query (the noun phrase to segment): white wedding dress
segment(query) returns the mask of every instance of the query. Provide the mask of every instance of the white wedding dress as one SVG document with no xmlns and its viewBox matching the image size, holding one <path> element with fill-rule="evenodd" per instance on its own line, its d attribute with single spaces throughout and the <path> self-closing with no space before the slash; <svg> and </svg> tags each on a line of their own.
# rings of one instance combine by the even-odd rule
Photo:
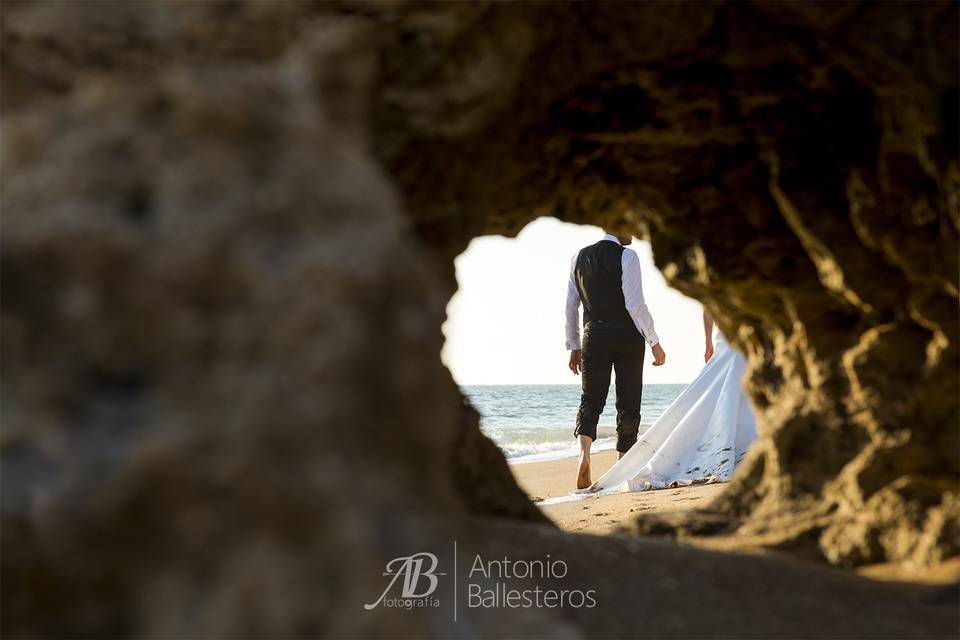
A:
<svg viewBox="0 0 960 640">
<path fill-rule="evenodd" d="M 589 493 L 623 491 L 638 491 L 728 480 L 756 437 L 756 424 L 753 410 L 742 388 L 742 380 L 746 364 L 744 358 L 734 350 L 718 330 L 715 340 L 715 352 L 696 378 L 640 437 L 635 445 L 610 469 L 589 488 L 577 493 Z"/>
</svg>

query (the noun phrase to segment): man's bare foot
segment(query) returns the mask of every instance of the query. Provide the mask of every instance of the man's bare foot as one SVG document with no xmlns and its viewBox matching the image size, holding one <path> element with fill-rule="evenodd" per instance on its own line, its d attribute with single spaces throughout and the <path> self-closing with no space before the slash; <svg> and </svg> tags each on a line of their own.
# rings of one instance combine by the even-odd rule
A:
<svg viewBox="0 0 960 640">
<path fill-rule="evenodd" d="M 578 472 L 576 485 L 577 489 L 585 489 L 591 486 L 590 461 L 589 457 L 581 457 Z"/>
</svg>

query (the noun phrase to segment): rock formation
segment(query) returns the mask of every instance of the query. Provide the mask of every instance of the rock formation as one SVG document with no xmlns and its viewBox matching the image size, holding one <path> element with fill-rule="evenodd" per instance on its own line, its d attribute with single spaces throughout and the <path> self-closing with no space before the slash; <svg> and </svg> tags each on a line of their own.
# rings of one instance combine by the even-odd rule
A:
<svg viewBox="0 0 960 640">
<path fill-rule="evenodd" d="M 387 45 L 387 59 L 418 59 L 419 65 L 387 67 L 374 113 L 379 150 L 402 188 L 419 234 L 447 265 L 471 237 L 484 233 L 514 233 L 537 215 L 627 228 L 650 239 L 658 265 L 672 286 L 702 301 L 750 362 L 749 390 L 760 415 L 761 438 L 751 459 L 719 504 L 697 530 L 734 534 L 745 543 L 807 549 L 812 542 L 830 563 L 851 565 L 890 560 L 923 565 L 958 553 L 958 247 L 959 220 L 957 7 L 947 4 L 741 4 L 730 5 L 544 5 L 473 7 L 436 16 L 436 6 L 404 16 L 400 39 Z M 660 526 L 640 520 L 640 531 Z"/>
<path fill-rule="evenodd" d="M 711 512 L 685 523 L 637 522 L 636 531 L 678 531 L 819 554 L 834 564 L 935 563 L 958 553 L 958 262 L 957 7 L 952 3 L 747 4 L 181 3 L 38 3 L 3 3 L 2 289 L 3 634 L 8 635 L 296 636 L 451 635 L 450 622 L 432 612 L 379 609 L 361 618 L 353 606 L 380 592 L 384 562 L 415 547 L 447 545 L 452 536 L 485 539 L 469 512 L 497 532 L 492 516 L 538 520 L 439 361 L 443 307 L 453 289 L 452 260 L 478 234 L 516 232 L 536 216 L 628 228 L 650 239 L 658 265 L 673 286 L 702 301 L 750 362 L 749 390 L 760 413 L 761 438 L 749 462 Z M 462 620 L 476 634 L 569 636 L 577 627 L 540 611 Z"/>
</svg>

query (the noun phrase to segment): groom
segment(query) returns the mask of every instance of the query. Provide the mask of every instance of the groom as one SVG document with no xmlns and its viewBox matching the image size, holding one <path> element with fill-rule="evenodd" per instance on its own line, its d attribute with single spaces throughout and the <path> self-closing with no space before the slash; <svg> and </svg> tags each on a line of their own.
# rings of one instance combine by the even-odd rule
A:
<svg viewBox="0 0 960 640">
<path fill-rule="evenodd" d="M 636 442 L 640 420 L 643 361 L 646 341 L 651 345 L 656 367 L 664 364 L 666 357 L 654 329 L 654 324 L 643 297 L 639 259 L 635 251 L 624 247 L 632 242 L 632 236 L 612 233 L 606 230 L 604 238 L 595 244 L 582 249 L 572 260 L 566 305 L 566 347 L 570 352 L 569 367 L 574 374 L 582 374 L 582 394 L 575 433 L 579 438 L 581 450 L 576 487 L 582 489 L 591 486 L 590 450 L 597 433 L 597 425 L 607 397 L 612 369 L 616 372 L 617 442 L 618 460 Z M 583 345 L 580 340 L 578 309 L 583 303 Z"/>
</svg>

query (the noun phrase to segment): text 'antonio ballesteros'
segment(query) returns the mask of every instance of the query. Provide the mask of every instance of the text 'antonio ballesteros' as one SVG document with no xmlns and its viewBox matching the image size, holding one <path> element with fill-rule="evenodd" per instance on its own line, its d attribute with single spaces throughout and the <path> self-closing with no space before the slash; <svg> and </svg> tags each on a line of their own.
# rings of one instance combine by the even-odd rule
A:
<svg viewBox="0 0 960 640">
<path fill-rule="evenodd" d="M 528 560 L 510 560 L 506 557 L 494 560 L 484 560 L 478 553 L 473 560 L 468 576 L 467 603 L 468 608 L 595 608 L 597 604 L 595 589 L 566 589 L 550 583 L 567 578 L 568 568 L 565 561 L 551 558 L 548 553 L 544 559 Z"/>
</svg>

